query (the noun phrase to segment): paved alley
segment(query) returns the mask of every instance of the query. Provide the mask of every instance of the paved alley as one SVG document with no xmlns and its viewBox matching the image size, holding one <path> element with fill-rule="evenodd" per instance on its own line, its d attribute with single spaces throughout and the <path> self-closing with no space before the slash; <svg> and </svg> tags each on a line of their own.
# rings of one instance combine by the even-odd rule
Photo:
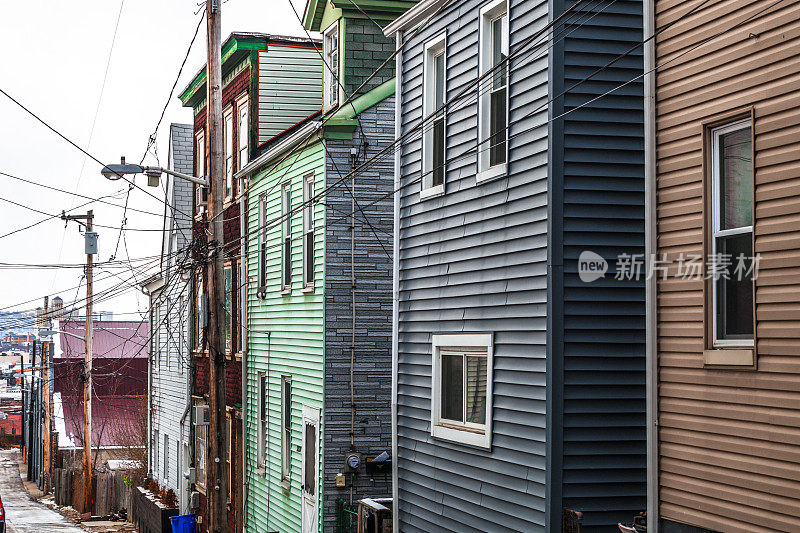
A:
<svg viewBox="0 0 800 533">
<path fill-rule="evenodd" d="M 59 533 L 86 533 L 83 529 L 76 527 L 58 513 L 35 501 L 31 500 L 24 488 L 20 477 L 16 454 L 17 450 L 0 450 L 0 497 L 5 508 L 7 529 L 8 533 L 48 532 Z"/>
</svg>

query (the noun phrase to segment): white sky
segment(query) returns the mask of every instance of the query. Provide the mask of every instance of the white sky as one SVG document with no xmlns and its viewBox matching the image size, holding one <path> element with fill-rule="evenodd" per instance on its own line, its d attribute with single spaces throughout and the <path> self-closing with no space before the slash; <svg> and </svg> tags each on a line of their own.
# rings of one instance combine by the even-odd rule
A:
<svg viewBox="0 0 800 533">
<path fill-rule="evenodd" d="M 0 18 L 0 87 L 103 162 L 116 163 L 123 154 L 129 162 L 138 163 L 168 95 L 198 21 L 197 0 L 125 0 L 94 132 L 90 135 L 120 5 L 119 0 L 94 0 L 81 2 L 33 1 L 3 3 L 3 14 Z M 102 178 L 98 164 L 84 156 L 0 94 L 0 171 L 95 198 L 121 192 L 115 202 L 122 204 L 127 184 Z M 83 241 L 76 224 L 53 219 L 27 230 L 0 239 L 0 263 L 84 264 Z M 66 303 L 85 296 L 85 284 L 77 291 L 83 271 L 79 268 L 21 270 L 0 268 L 0 309 L 31 310 L 41 305 L 44 295 L 61 296 Z M 254 31 L 290 35 L 305 35 L 286 0 L 228 0 L 222 6 L 223 40 L 233 31 Z M 0 196 L 53 215 L 77 206 L 87 200 L 28 184 L 0 175 Z M 158 135 L 158 156 L 163 167 L 167 163 L 169 123 L 192 123 L 191 109 L 181 107 L 177 95 L 205 63 L 206 37 L 204 21 Z M 123 295 L 95 305 L 95 309 L 113 311 L 116 319 L 135 318 L 130 313 L 148 308 L 146 299 L 135 282 Z M 0 200 L 0 235 L 42 220 L 45 216 Z M 127 231 L 129 257 L 138 258 L 157 255 L 161 252 L 160 232 Z M 72 212 L 80 215 L 93 208 L 96 224 L 120 227 L 122 208 L 95 203 Z M 108 261 L 116 246 L 117 230 L 95 227 L 99 235 L 99 252 L 94 261 Z M 163 205 L 136 188 L 131 193 L 129 206 L 162 214 Z M 128 212 L 128 228 L 161 229 L 162 217 Z M 122 281 L 95 269 L 95 292 Z M 136 184 L 158 195 L 160 189 L 146 187 L 146 177 L 137 175 Z M 132 276 L 130 270 L 115 270 L 124 280 Z M 123 240 L 115 257 L 126 258 Z M 301 14 L 306 0 L 293 0 Z"/>
</svg>

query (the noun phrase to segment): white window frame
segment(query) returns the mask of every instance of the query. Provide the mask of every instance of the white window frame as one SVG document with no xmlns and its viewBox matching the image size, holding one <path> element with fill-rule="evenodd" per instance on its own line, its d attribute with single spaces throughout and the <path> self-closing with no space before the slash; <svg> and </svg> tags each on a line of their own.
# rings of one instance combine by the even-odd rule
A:
<svg viewBox="0 0 800 533">
<path fill-rule="evenodd" d="M 169 439 L 168 434 L 164 434 L 163 439 L 164 454 L 163 469 L 163 476 L 164 482 L 169 482 L 169 463 L 168 459 L 169 451 Z"/>
<path fill-rule="evenodd" d="M 476 178 L 478 183 L 507 174 L 508 156 L 508 115 L 510 84 L 510 69 L 508 69 L 509 77 L 506 83 L 506 153 L 505 162 L 490 166 L 490 144 L 489 140 L 491 86 L 487 86 L 485 81 L 479 84 L 478 113 L 478 139 L 479 143 L 478 158 L 478 172 Z M 479 26 L 479 75 L 482 76 L 492 67 L 491 62 L 492 43 L 491 34 L 491 25 L 494 20 L 509 13 L 507 0 L 492 0 L 480 9 Z M 511 42 L 509 34 L 506 42 Z"/>
<path fill-rule="evenodd" d="M 161 304 L 160 297 L 155 301 L 157 302 L 153 309 L 152 330 L 152 336 L 154 352 L 154 365 L 159 371 L 161 368 L 161 347 L 159 326 L 161 319 L 160 312 Z"/>
<path fill-rule="evenodd" d="M 292 378 L 288 375 L 282 375 L 281 380 L 281 482 L 284 487 L 288 488 L 291 482 L 291 459 L 292 455 L 291 450 L 291 415 L 287 421 L 286 417 L 287 409 L 291 414 L 292 400 Z M 288 400 L 288 407 L 286 403 Z"/>
<path fill-rule="evenodd" d="M 224 178 L 225 176 L 224 187 L 225 191 L 224 196 L 225 201 L 230 201 L 233 196 L 233 171 L 234 155 L 233 136 L 235 125 L 233 111 L 233 106 L 229 104 L 223 111 L 223 137 L 224 159 Z"/>
<path fill-rule="evenodd" d="M 314 254 L 315 250 L 314 219 L 314 206 L 311 201 L 314 195 L 314 174 L 310 173 L 303 177 L 303 192 L 304 196 L 303 221 L 303 276 L 304 290 L 309 291 L 314 289 L 315 277 L 315 263 Z M 309 232 L 311 241 L 309 247 Z M 308 262 L 310 258 L 311 263 L 310 268 Z"/>
<path fill-rule="evenodd" d="M 237 145 L 237 170 L 241 170 L 248 163 L 249 153 L 249 98 L 247 94 L 243 94 L 236 102 L 237 115 L 236 124 L 238 142 Z"/>
<path fill-rule="evenodd" d="M 209 464 L 208 449 L 208 425 L 195 425 L 194 450 L 196 479 L 194 480 L 201 492 L 205 493 L 207 481 Z M 201 477 L 201 469 L 199 466 L 199 459 L 201 456 L 201 451 L 204 459 L 202 471 Z M 207 405 L 206 401 L 196 401 L 194 405 L 198 406 Z M 202 434 L 206 435 L 204 439 L 199 438 Z"/>
<path fill-rule="evenodd" d="M 259 400 L 257 413 L 259 422 L 258 427 L 259 442 L 258 459 L 258 465 L 260 469 L 265 469 L 266 462 L 267 442 L 267 433 L 268 429 L 265 415 L 270 407 L 267 404 L 268 388 L 269 384 L 265 372 L 258 372 L 258 381 L 257 383 Z"/>
<path fill-rule="evenodd" d="M 195 135 L 195 149 L 197 153 L 196 168 L 196 176 L 202 178 L 206 177 L 206 157 L 205 134 L 204 129 L 199 129 Z M 205 197 L 207 193 L 207 188 L 200 185 L 195 185 L 196 188 L 200 188 L 202 190 L 201 194 Z M 196 204 L 195 209 L 197 214 L 201 213 L 204 208 L 202 204 Z"/>
<path fill-rule="evenodd" d="M 426 122 L 436 110 L 436 99 L 435 95 L 436 87 L 435 65 L 434 61 L 439 55 L 443 55 L 444 65 L 444 92 L 446 101 L 447 89 L 447 66 L 446 43 L 446 31 L 425 42 L 424 49 L 423 81 L 424 85 L 423 96 L 423 113 Z M 432 185 L 433 177 L 434 121 L 432 120 L 423 127 L 422 150 L 422 173 L 420 198 L 426 198 L 444 193 L 445 180 L 441 185 Z M 447 127 L 447 113 L 443 110 L 445 132 Z M 442 159 L 446 161 L 446 156 Z"/>
<path fill-rule="evenodd" d="M 291 182 L 287 181 L 281 187 L 281 214 L 282 218 L 281 229 L 281 290 L 282 294 L 287 294 L 291 293 L 292 273 L 293 268 L 291 253 L 292 255 L 291 212 Z M 288 254 L 288 271 L 286 264 Z"/>
<path fill-rule="evenodd" d="M 268 204 L 267 194 L 263 194 L 258 197 L 259 207 L 258 244 L 258 279 L 259 289 L 265 289 L 267 282 L 267 246 L 266 227 Z"/>
<path fill-rule="evenodd" d="M 724 230 L 720 229 L 721 202 L 719 197 L 721 190 L 721 171 L 719 159 L 719 142 L 722 135 L 749 128 L 752 136 L 752 120 L 748 118 L 711 129 L 712 217 L 711 248 L 711 260 L 714 261 L 718 252 L 717 247 L 717 238 L 735 235 L 750 234 L 752 239 L 753 225 L 734 228 Z M 754 338 L 746 339 L 724 339 L 718 338 L 718 280 L 711 278 L 712 294 L 712 347 L 717 348 L 724 348 L 743 347 L 752 348 L 754 344 Z M 753 205 L 753 213 L 755 216 L 755 205 Z M 753 168 L 753 180 L 755 179 Z"/>
<path fill-rule="evenodd" d="M 235 282 L 234 273 L 234 265 L 232 261 L 227 261 L 223 263 L 224 297 L 223 306 L 226 313 L 225 320 L 225 336 L 224 340 L 225 346 L 225 354 L 231 354 L 234 350 L 234 320 L 233 322 L 234 306 L 233 291 Z M 230 285 L 228 288 L 226 277 L 229 272 L 230 278 Z M 230 335 L 230 341 L 228 338 Z"/>
<path fill-rule="evenodd" d="M 463 444 L 485 448 L 491 448 L 492 430 L 493 351 L 493 334 L 433 334 L 432 339 L 432 383 L 431 406 L 431 436 Z M 444 422 L 441 416 L 441 351 L 457 352 L 465 349 L 478 349 L 486 351 L 487 371 L 486 408 L 485 424 L 458 423 L 450 421 Z"/>
<path fill-rule="evenodd" d="M 160 434 L 158 429 L 154 430 L 153 440 L 154 444 L 153 447 L 154 452 L 153 463 L 153 477 L 158 476 L 159 466 L 160 461 L 159 460 L 160 454 L 159 450 L 160 444 Z"/>
<path fill-rule="evenodd" d="M 323 107 L 325 111 L 332 109 L 338 105 L 340 88 L 339 87 L 339 69 L 341 45 L 341 36 L 339 32 L 339 22 L 337 21 L 323 32 L 324 62 L 323 68 L 324 74 Z M 337 46 L 335 50 L 330 49 L 329 42 L 335 32 Z M 336 94 L 336 100 L 332 99 L 332 92 Z"/>
</svg>

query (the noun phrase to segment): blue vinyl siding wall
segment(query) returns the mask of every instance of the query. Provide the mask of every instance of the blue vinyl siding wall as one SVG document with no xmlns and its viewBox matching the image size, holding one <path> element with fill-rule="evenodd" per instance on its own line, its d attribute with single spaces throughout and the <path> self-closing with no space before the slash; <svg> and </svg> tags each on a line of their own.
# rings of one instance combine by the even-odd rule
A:
<svg viewBox="0 0 800 533">
<path fill-rule="evenodd" d="M 552 390 L 552 463 L 551 524 L 557 524 L 562 507 L 584 512 L 584 532 L 608 531 L 620 520 L 627 520 L 646 507 L 645 365 L 645 282 L 613 280 L 618 254 L 644 254 L 644 214 L 643 83 L 640 79 L 552 123 L 551 128 L 552 151 L 551 155 L 552 189 L 561 191 L 552 198 L 551 254 L 555 267 L 551 290 Z M 552 52 L 551 95 L 555 97 L 642 41 L 642 1 L 605 1 L 591 9 L 601 12 L 557 42 Z M 642 74 L 642 52 L 639 48 L 553 102 L 550 115 L 556 117 Z M 609 272 L 603 280 L 584 284 L 577 275 L 577 258 L 583 250 L 591 250 L 609 261 Z M 552 19 L 573 3 L 554 0 Z M 558 258 L 563 257 L 563 281 L 558 272 Z"/>
<path fill-rule="evenodd" d="M 417 135 L 403 143 L 401 157 L 399 281 L 400 289 L 397 417 L 399 517 L 402 533 L 431 532 L 542 531 L 545 523 L 545 457 L 547 230 L 547 47 L 512 65 L 510 95 L 511 134 L 526 131 L 510 141 L 508 175 L 486 183 L 476 184 L 477 107 L 474 95 L 448 109 L 447 120 L 447 159 L 445 195 L 420 201 L 420 142 Z M 431 334 L 457 332 L 494 333 L 493 441 L 491 450 L 483 450 L 431 437 Z M 478 11 L 482 1 L 452 2 L 404 48 L 402 70 L 401 135 L 415 127 L 422 114 L 422 59 L 424 42 L 446 30 L 447 98 L 453 97 L 478 77 Z M 548 17 L 547 2 L 512 0 L 510 11 L 511 49 L 545 26 Z M 468 157 L 458 156 L 472 148 Z"/>
</svg>

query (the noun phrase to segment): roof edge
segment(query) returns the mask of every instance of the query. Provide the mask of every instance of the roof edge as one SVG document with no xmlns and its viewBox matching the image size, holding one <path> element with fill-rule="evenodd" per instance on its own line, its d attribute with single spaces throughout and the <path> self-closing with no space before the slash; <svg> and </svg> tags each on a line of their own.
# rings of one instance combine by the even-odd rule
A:
<svg viewBox="0 0 800 533">
<path fill-rule="evenodd" d="M 421 24 L 425 19 L 450 2 L 452 0 L 421 0 L 420 2 L 393 21 L 384 28 L 384 35 L 389 37 L 397 32 L 413 28 Z"/>
</svg>

